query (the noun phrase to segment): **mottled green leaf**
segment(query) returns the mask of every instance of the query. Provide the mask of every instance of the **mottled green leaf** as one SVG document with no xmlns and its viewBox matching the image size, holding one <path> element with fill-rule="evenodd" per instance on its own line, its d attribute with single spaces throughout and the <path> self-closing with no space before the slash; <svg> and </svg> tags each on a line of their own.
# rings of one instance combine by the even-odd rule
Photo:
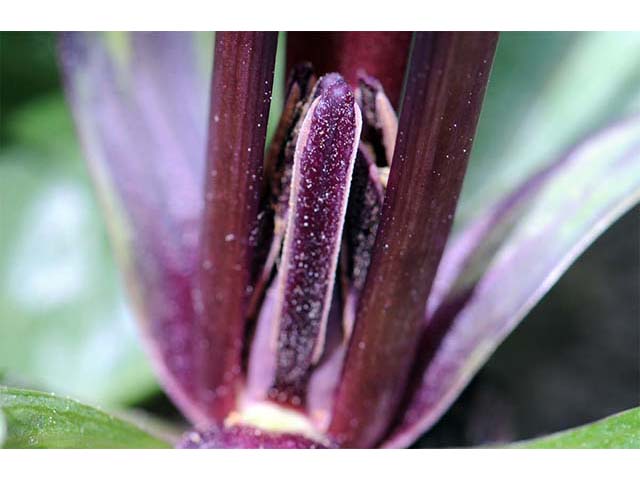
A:
<svg viewBox="0 0 640 480">
<path fill-rule="evenodd" d="M 593 449 L 600 448 L 629 448 L 636 449 L 640 448 L 640 406 L 605 418 L 596 422 L 533 440 L 516 443 L 511 446 L 518 448 L 589 448 Z"/>
<path fill-rule="evenodd" d="M 6 439 L 3 448 L 167 448 L 171 446 L 148 433 L 131 424 L 95 408 L 84 405 L 72 400 L 45 393 L 4 387 L 0 387 L 0 409 L 4 414 L 6 421 Z"/>
<path fill-rule="evenodd" d="M 0 410 L 0 448 L 3 446 L 6 438 L 6 421 L 1 409 Z"/>
</svg>

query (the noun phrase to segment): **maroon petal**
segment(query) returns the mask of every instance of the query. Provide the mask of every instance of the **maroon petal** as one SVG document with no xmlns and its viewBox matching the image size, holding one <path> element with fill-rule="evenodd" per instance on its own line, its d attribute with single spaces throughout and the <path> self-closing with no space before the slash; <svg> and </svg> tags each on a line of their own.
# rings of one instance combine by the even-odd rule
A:
<svg viewBox="0 0 640 480">
<path fill-rule="evenodd" d="M 277 356 L 274 386 L 280 399 L 284 394 L 295 404 L 300 404 L 311 367 L 321 357 L 336 273 L 337 262 L 352 174 L 361 128 L 361 117 L 351 89 L 338 75 L 331 75 L 319 81 L 318 88 L 321 92 L 309 109 L 301 127 L 296 147 L 291 188 L 289 219 L 285 236 L 281 265 L 278 275 L 278 303 L 275 309 L 277 317 Z"/>
<path fill-rule="evenodd" d="M 338 71 L 354 89 L 358 86 L 358 73 L 362 71 L 379 79 L 394 107 L 398 105 L 413 32 L 289 32 L 287 38 L 287 62 L 289 70 L 295 64 L 310 60 L 318 74 Z"/>
<path fill-rule="evenodd" d="M 417 376 L 414 392 L 391 435 L 382 446 L 389 447 L 404 447 L 409 445 L 439 419 L 501 342 L 518 324 L 578 256 L 614 221 L 640 200 L 640 117 L 636 116 L 600 132 L 576 147 L 566 156 L 525 183 L 513 193 L 481 216 L 446 249 L 437 278 L 444 290 L 439 303 L 432 305 L 414 372 Z"/>
<path fill-rule="evenodd" d="M 347 355 L 329 432 L 341 445 L 353 447 L 372 446 L 381 440 L 395 414 L 404 393 L 423 320 L 425 305 L 450 228 L 467 162 L 498 35 L 490 33 L 419 33 L 414 41 L 392 166 L 371 264 L 357 310 L 355 325 Z"/>
<path fill-rule="evenodd" d="M 191 420 L 203 418 L 194 398 L 194 370 L 192 357 L 194 310 L 192 298 L 198 264 L 198 235 L 203 204 L 203 189 L 209 68 L 201 69 L 197 39 L 190 33 L 121 33 L 117 50 L 105 33 L 68 33 L 61 36 L 59 46 L 66 93 L 108 224 L 120 265 L 125 274 L 130 295 L 157 373 L 165 390 Z"/>
<path fill-rule="evenodd" d="M 247 308 L 253 287 L 252 278 L 259 208 L 262 190 L 263 160 L 267 121 L 270 105 L 277 39 L 277 33 L 245 32 L 220 32 L 216 36 L 211 105 L 209 121 L 209 137 L 206 176 L 204 221 L 201 239 L 202 251 L 200 302 L 202 306 L 202 313 L 197 324 L 198 338 L 195 351 L 200 400 L 206 408 L 208 418 L 221 420 L 234 408 L 241 379 L 241 363 Z"/>
</svg>

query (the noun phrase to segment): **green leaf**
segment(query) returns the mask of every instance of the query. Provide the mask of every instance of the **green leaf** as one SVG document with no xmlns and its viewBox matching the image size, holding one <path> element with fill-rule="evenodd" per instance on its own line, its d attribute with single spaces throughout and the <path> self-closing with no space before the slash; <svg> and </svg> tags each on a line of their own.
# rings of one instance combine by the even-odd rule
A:
<svg viewBox="0 0 640 480">
<path fill-rule="evenodd" d="M 596 422 L 540 438 L 528 441 L 516 443 L 510 446 L 518 448 L 599 448 L 631 448 L 636 449 L 640 448 L 640 406 L 605 418 Z"/>
<path fill-rule="evenodd" d="M 5 448 L 171 448 L 168 444 L 154 437 L 133 425 L 95 408 L 84 405 L 75 401 L 40 392 L 0 387 L 0 408 L 6 419 L 6 433 Z"/>
<path fill-rule="evenodd" d="M 0 356 L 0 371 L 6 374 L 5 383 L 52 391 L 113 406 L 131 403 L 147 396 L 158 388 L 141 348 L 131 311 L 126 300 L 88 174 L 82 161 L 69 114 L 60 94 L 34 102 L 7 119 L 5 126 L 13 143 L 4 146 L 0 155 L 0 205 L 9 207 L 0 209 Z"/>
<path fill-rule="evenodd" d="M 6 432 L 7 428 L 6 425 L 6 421 L 3 414 L 1 408 L 0 410 L 0 449 L 3 446 L 6 438 Z"/>
<path fill-rule="evenodd" d="M 287 36 L 285 32 L 279 32 L 273 85 L 272 92 L 272 98 L 269 113 L 265 147 L 265 151 L 268 150 L 270 144 L 276 131 L 281 114 L 284 106 L 285 96 L 285 85 L 288 73 L 286 70 L 286 48 Z"/>
</svg>

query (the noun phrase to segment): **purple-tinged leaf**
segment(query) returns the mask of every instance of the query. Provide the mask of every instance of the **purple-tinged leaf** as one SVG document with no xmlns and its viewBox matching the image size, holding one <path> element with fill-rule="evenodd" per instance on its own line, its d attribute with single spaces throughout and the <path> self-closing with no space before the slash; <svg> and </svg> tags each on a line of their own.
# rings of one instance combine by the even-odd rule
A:
<svg viewBox="0 0 640 480">
<path fill-rule="evenodd" d="M 438 420 L 496 348 L 552 286 L 578 256 L 612 223 L 640 200 L 640 117 L 636 116 L 602 131 L 576 147 L 549 169 L 536 176 L 461 233 L 445 253 L 439 274 L 443 287 L 449 286 L 449 292 L 440 303 L 431 306 L 433 314 L 428 320 L 423 336 L 421 354 L 416 365 L 417 387 L 390 438 L 382 445 L 388 447 L 406 447 Z"/>
<path fill-rule="evenodd" d="M 361 75 L 359 81 L 359 87 L 356 91 L 356 98 L 361 108 L 363 116 L 363 123 L 362 142 L 374 150 L 377 166 L 389 166 L 392 160 L 395 143 L 397 135 L 398 121 L 396 114 L 379 81 L 369 75 Z"/>
<path fill-rule="evenodd" d="M 289 69 L 298 63 L 308 61 L 312 63 L 320 75 L 330 72 L 340 72 L 354 89 L 358 86 L 358 76 L 362 71 L 380 80 L 392 104 L 396 106 L 399 102 L 412 36 L 412 32 L 289 32 L 287 38 L 287 64 Z"/>
<path fill-rule="evenodd" d="M 381 440 L 402 398 L 423 322 L 425 305 L 451 225 L 475 129 L 498 35 L 490 33 L 417 33 L 414 41 L 392 165 L 371 264 L 357 310 L 353 334 L 351 338 L 329 432 L 341 445 L 352 447 L 372 446 Z"/>
<path fill-rule="evenodd" d="M 107 216 L 111 236 L 145 335 L 146 345 L 165 390 L 193 421 L 200 417 L 194 398 L 192 350 L 195 311 L 192 301 L 195 275 L 198 269 L 197 239 L 202 208 L 208 69 L 199 63 L 199 53 L 194 35 L 184 33 L 136 33 L 132 34 L 70 33 L 60 37 L 60 57 L 67 95 L 82 143 Z"/>
<path fill-rule="evenodd" d="M 295 151 L 291 190 L 289 219 L 284 241 L 281 265 L 277 280 L 279 291 L 275 312 L 277 316 L 277 356 L 274 386 L 278 397 L 299 406 L 302 401 L 311 366 L 318 361 L 323 351 L 324 340 L 336 273 L 337 263 L 352 174 L 361 130 L 361 115 L 350 88 L 337 74 L 322 78 L 318 83 L 319 95 L 310 107 L 301 126 Z"/>
<path fill-rule="evenodd" d="M 427 317 L 431 317 L 447 297 L 451 298 L 462 296 L 481 276 L 498 249 L 516 224 L 531 200 L 546 184 L 557 170 L 571 157 L 567 156 L 543 169 L 531 177 L 519 188 L 486 211 L 479 215 L 477 220 L 448 242 L 427 303 Z"/>
<path fill-rule="evenodd" d="M 193 449 L 323 449 L 327 446 L 298 434 L 271 432 L 267 432 L 250 426 L 236 425 L 229 427 L 213 427 L 203 432 L 192 431 L 184 435 L 178 448 Z"/>
<path fill-rule="evenodd" d="M 216 36 L 211 105 L 210 109 L 205 192 L 205 205 L 201 238 L 202 255 L 199 300 L 202 310 L 197 319 L 196 329 L 198 340 L 194 346 L 199 400 L 206 412 L 207 420 L 222 420 L 235 406 L 242 378 L 242 359 L 246 325 L 246 318 L 256 270 L 254 260 L 258 230 L 258 216 L 262 191 L 263 159 L 267 121 L 270 104 L 278 33 L 248 32 L 220 32 Z"/>
</svg>

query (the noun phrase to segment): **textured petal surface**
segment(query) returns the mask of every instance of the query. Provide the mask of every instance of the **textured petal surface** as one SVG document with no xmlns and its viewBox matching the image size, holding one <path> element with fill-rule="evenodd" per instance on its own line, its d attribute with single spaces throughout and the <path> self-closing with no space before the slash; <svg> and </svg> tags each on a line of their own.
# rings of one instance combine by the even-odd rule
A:
<svg viewBox="0 0 640 480">
<path fill-rule="evenodd" d="M 277 44 L 277 32 L 219 32 L 216 37 L 207 157 L 205 203 L 201 243 L 202 254 L 198 303 L 202 308 L 202 314 L 197 316 L 195 333 L 197 340 L 194 347 L 198 401 L 206 408 L 206 420 L 222 421 L 229 412 L 235 408 L 236 400 L 242 381 L 242 361 L 247 313 L 257 271 L 254 260 L 260 234 L 259 213 L 262 196 L 264 151 Z"/>
<path fill-rule="evenodd" d="M 383 446 L 390 447 L 407 447 L 440 417 L 500 343 L 517 325 L 570 265 L 604 229 L 640 200 L 640 118 L 636 116 L 600 132 L 573 149 L 553 167 L 533 178 L 459 236 L 445 252 L 436 284 L 440 284 L 441 301 L 431 305 L 432 314 L 428 319 L 415 372 L 419 378 L 414 393 L 403 412 L 398 425 Z"/>
<path fill-rule="evenodd" d="M 190 417 L 196 418 L 193 400 L 192 328 L 195 314 L 192 296 L 198 265 L 197 241 L 203 202 L 206 112 L 211 51 L 203 56 L 200 44 L 194 35 L 183 33 L 136 33 L 132 34 L 70 33 L 60 37 L 60 54 L 67 94 L 90 168 L 98 187 L 118 256 L 127 278 L 132 299 L 148 339 L 147 345 L 165 389 Z"/>
<path fill-rule="evenodd" d="M 380 441 L 395 414 L 403 395 L 418 342 L 426 302 L 451 225 L 467 162 L 497 40 L 497 33 L 418 33 L 414 41 L 391 170 L 370 266 L 356 312 L 355 323 L 334 408 L 334 416 L 329 430 L 338 443 L 354 447 L 372 446 Z"/>
</svg>

